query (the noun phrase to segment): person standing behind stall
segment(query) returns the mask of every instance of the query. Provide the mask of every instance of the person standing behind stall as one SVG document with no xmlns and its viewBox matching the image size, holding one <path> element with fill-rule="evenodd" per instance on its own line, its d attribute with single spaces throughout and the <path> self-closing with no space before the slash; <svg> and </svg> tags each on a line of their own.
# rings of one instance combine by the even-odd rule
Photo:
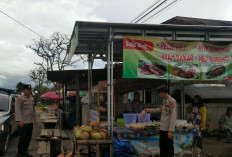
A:
<svg viewBox="0 0 232 157">
<path fill-rule="evenodd" d="M 147 108 L 142 111 L 146 113 L 148 112 L 153 113 L 160 113 L 161 111 L 160 130 L 160 137 L 159 141 L 160 149 L 160 157 L 174 157 L 173 135 L 174 130 L 175 132 L 176 113 L 176 103 L 175 99 L 171 97 L 168 93 L 168 91 L 167 87 L 163 86 L 161 86 L 161 87 L 157 89 L 158 94 L 163 100 L 163 105 L 158 108 L 153 109 Z"/>
<path fill-rule="evenodd" d="M 145 105 L 144 105 L 143 101 L 140 100 L 140 93 L 139 92 L 135 92 L 134 94 L 134 98 L 132 102 L 130 104 L 127 109 L 127 112 L 132 113 L 139 113 L 143 110 Z"/>
<path fill-rule="evenodd" d="M 206 107 L 203 105 L 201 97 L 198 95 L 196 95 L 193 99 L 192 107 L 192 111 L 189 122 L 193 123 L 194 128 L 193 131 L 194 137 L 193 142 L 194 146 L 196 143 L 196 147 L 194 151 L 196 156 L 201 156 L 202 144 L 202 131 L 206 130 L 205 124 L 206 118 Z"/>
<path fill-rule="evenodd" d="M 219 123 L 220 127 L 224 134 L 225 128 L 225 127 L 228 128 L 232 128 L 232 107 L 227 107 L 227 109 L 226 113 L 221 116 Z"/>
<path fill-rule="evenodd" d="M 232 107 L 227 107 L 227 109 L 226 113 L 222 115 L 220 119 L 219 124 L 220 127 L 224 137 L 226 137 L 228 142 L 230 143 L 230 142 L 232 135 L 231 131 L 229 131 L 232 127 Z"/>
<path fill-rule="evenodd" d="M 28 148 L 31 140 L 33 127 L 33 122 L 36 126 L 38 122 L 37 121 L 35 109 L 34 104 L 34 100 L 32 96 L 31 87 L 31 85 L 24 85 L 23 88 L 23 93 L 25 94 L 17 98 L 15 106 L 15 111 L 16 121 L 18 122 L 19 128 L 19 136 L 20 134 L 18 145 L 18 152 L 16 156 L 19 157 L 29 157 L 32 156 L 28 154 Z"/>
</svg>

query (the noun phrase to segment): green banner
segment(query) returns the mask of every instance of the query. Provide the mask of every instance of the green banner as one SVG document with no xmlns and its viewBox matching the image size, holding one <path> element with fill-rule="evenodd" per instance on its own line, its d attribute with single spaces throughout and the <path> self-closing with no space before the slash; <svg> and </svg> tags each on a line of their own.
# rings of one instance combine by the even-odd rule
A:
<svg viewBox="0 0 232 157">
<path fill-rule="evenodd" d="M 219 80 L 232 79 L 232 44 L 224 46 L 218 46 L 203 42 L 189 42 L 173 41 L 144 37 L 125 36 L 123 39 L 123 78 L 143 78 L 158 79 L 181 80 Z"/>
</svg>

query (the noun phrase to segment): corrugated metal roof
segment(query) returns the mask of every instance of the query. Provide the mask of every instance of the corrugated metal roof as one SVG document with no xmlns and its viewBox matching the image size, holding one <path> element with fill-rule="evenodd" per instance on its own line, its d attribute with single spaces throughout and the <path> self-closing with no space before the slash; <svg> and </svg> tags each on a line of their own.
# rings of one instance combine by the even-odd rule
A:
<svg viewBox="0 0 232 157">
<path fill-rule="evenodd" d="M 116 23 L 97 22 L 93 22 L 77 21 L 75 24 L 69 46 L 68 47 L 68 60 L 70 61 L 74 53 L 75 54 L 96 54 L 96 57 L 106 60 L 106 55 L 108 51 L 108 41 L 114 41 L 113 54 L 114 52 L 114 61 L 122 61 L 122 50 L 123 52 L 122 44 L 122 40 L 123 36 L 127 35 L 132 36 L 145 36 L 149 37 L 166 39 L 170 40 L 193 41 L 205 41 L 218 44 L 223 45 L 227 44 L 232 41 L 232 26 L 211 26 L 205 25 L 201 26 L 197 25 L 183 25 L 163 24 L 159 25 L 147 24 Z"/>
<path fill-rule="evenodd" d="M 172 24 L 179 25 L 196 25 L 213 26 L 232 26 L 232 21 L 224 21 L 220 20 L 204 19 L 197 18 L 185 17 L 177 16 L 175 17 L 170 19 L 162 23 L 163 24 L 170 24 L 174 25 Z"/>
</svg>

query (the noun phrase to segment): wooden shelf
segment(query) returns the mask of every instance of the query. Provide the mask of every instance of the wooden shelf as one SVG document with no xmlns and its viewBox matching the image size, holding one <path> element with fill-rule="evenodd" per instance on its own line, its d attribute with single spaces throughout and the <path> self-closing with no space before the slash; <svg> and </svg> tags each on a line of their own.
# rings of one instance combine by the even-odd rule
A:
<svg viewBox="0 0 232 157">
<path fill-rule="evenodd" d="M 85 146 L 87 145 L 89 147 L 88 152 L 88 154 L 92 154 L 90 147 L 92 146 L 96 147 L 96 157 L 100 157 L 100 145 L 109 145 L 109 147 L 110 157 L 113 157 L 113 153 L 114 141 L 111 139 L 107 139 L 109 140 L 76 140 L 76 148 L 77 156 L 83 155 L 80 152 L 80 147 L 85 145 Z"/>
</svg>

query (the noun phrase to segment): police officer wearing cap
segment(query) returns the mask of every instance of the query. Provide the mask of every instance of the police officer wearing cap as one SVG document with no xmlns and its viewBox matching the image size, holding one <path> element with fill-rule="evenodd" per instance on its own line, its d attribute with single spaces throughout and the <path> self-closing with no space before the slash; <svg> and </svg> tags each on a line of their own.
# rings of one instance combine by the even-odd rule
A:
<svg viewBox="0 0 232 157">
<path fill-rule="evenodd" d="M 171 97 L 168 93 L 168 91 L 167 87 L 163 86 L 161 86 L 161 87 L 157 89 L 159 95 L 163 100 L 163 105 L 158 108 L 150 109 L 152 108 L 147 108 L 142 111 L 153 113 L 160 113 L 161 111 L 160 130 L 160 138 L 159 142 L 160 148 L 160 157 L 174 157 L 173 135 L 174 130 L 175 132 L 176 113 L 176 103 L 175 99 Z"/>
<path fill-rule="evenodd" d="M 32 156 L 28 154 L 28 148 L 31 140 L 33 128 L 33 122 L 36 126 L 37 124 L 37 119 L 34 104 L 34 98 L 32 97 L 31 86 L 32 85 L 24 85 L 23 88 L 23 95 L 17 98 L 15 108 L 16 121 L 18 122 L 19 128 L 19 134 L 20 136 L 18 144 L 18 150 L 17 157 L 29 157 Z"/>
</svg>

